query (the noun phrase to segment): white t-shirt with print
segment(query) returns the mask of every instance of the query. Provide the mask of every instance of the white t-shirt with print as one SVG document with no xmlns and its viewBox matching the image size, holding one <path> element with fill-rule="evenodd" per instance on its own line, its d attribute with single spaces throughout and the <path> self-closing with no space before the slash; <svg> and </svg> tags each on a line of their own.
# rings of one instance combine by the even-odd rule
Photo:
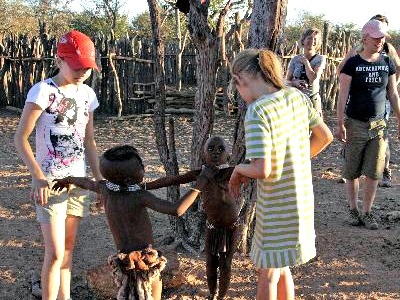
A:
<svg viewBox="0 0 400 300">
<path fill-rule="evenodd" d="M 31 102 L 40 106 L 44 110 L 36 122 L 36 159 L 47 178 L 62 178 L 68 176 L 86 176 L 85 155 L 84 147 L 85 131 L 89 118 L 89 113 L 94 111 L 99 105 L 96 95 L 92 88 L 84 84 L 80 85 L 76 91 L 68 94 L 62 93 L 52 79 L 47 79 L 36 84 L 29 90 L 26 102 Z"/>
</svg>

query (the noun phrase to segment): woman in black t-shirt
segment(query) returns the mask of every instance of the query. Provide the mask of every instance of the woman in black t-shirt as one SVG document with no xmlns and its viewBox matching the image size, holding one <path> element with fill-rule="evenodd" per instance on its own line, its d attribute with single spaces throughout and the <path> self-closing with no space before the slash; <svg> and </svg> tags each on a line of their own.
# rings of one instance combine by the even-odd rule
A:
<svg viewBox="0 0 400 300">
<path fill-rule="evenodd" d="M 399 98 L 396 88 L 395 67 L 392 61 L 381 53 L 387 34 L 387 25 L 377 20 L 371 20 L 363 26 L 362 35 L 363 51 L 347 60 L 341 71 L 340 78 L 339 100 L 337 109 L 338 123 L 337 136 L 345 145 L 345 161 L 342 176 L 347 179 L 346 184 L 347 196 L 350 207 L 350 224 L 355 225 L 364 224 L 367 229 L 378 229 L 378 224 L 370 211 L 375 198 L 378 182 L 382 175 L 384 165 L 386 144 L 384 140 L 385 116 L 385 103 L 387 96 L 396 115 L 400 121 Z M 359 213 L 357 205 L 359 186 L 358 178 L 362 175 L 366 176 L 366 183 L 363 205 L 363 214 Z"/>
<path fill-rule="evenodd" d="M 381 53 L 390 57 L 393 61 L 396 67 L 396 86 L 399 86 L 400 80 L 400 59 L 395 48 L 394 49 L 393 45 L 385 40 L 385 42 L 382 48 Z M 383 177 L 378 186 L 385 187 L 391 187 L 391 170 L 389 166 L 390 158 L 390 152 L 389 139 L 387 133 L 385 136 L 385 141 L 387 144 L 385 155 L 385 167 L 383 173 Z M 339 76 L 344 65 L 349 58 L 358 54 L 363 50 L 363 45 L 358 45 L 349 51 L 337 67 L 336 71 L 338 76 Z M 374 16 L 369 20 L 377 20 L 385 23 L 389 26 L 388 19 L 384 15 L 378 14 Z M 388 121 L 391 110 L 390 102 L 386 100 L 386 115 L 385 117 Z M 344 182 L 345 181 L 342 177 L 341 181 Z M 385 132 L 388 132 L 387 128 Z"/>
</svg>

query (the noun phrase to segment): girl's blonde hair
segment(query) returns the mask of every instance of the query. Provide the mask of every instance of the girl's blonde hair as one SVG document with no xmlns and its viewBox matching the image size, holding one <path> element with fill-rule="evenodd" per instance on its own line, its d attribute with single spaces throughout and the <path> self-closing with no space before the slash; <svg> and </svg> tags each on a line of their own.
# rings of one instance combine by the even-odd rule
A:
<svg viewBox="0 0 400 300">
<path fill-rule="evenodd" d="M 300 40 L 300 43 L 303 47 L 304 43 L 304 40 L 308 37 L 314 35 L 312 34 L 317 34 L 320 36 L 318 44 L 316 46 L 316 51 L 317 51 L 321 48 L 322 44 L 322 35 L 321 30 L 320 30 L 317 28 L 308 28 L 310 29 L 306 29 L 303 33 Z"/>
<path fill-rule="evenodd" d="M 231 75 L 237 75 L 241 72 L 245 72 L 254 75 L 260 74 L 266 82 L 271 84 L 275 87 L 280 89 L 284 87 L 283 75 L 282 68 L 281 64 L 278 58 L 272 51 L 268 50 L 256 49 L 253 48 L 244 50 L 237 54 L 231 66 Z"/>
</svg>

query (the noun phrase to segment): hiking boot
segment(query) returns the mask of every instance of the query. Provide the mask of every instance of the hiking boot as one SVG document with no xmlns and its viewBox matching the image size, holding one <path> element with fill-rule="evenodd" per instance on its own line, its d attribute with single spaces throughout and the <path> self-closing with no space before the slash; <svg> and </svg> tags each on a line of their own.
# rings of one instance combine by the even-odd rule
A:
<svg viewBox="0 0 400 300">
<path fill-rule="evenodd" d="M 367 229 L 374 230 L 378 229 L 378 224 L 373 215 L 370 211 L 363 216 L 362 220 L 364 224 L 364 225 Z"/>
<path fill-rule="evenodd" d="M 350 209 L 349 214 L 349 224 L 353 226 L 357 226 L 362 224 L 362 223 L 359 212 L 356 207 L 355 209 Z"/>
<path fill-rule="evenodd" d="M 391 170 L 389 168 L 385 168 L 383 172 L 383 177 L 379 184 L 380 187 L 390 187 L 392 186 L 391 179 L 392 181 Z"/>
</svg>

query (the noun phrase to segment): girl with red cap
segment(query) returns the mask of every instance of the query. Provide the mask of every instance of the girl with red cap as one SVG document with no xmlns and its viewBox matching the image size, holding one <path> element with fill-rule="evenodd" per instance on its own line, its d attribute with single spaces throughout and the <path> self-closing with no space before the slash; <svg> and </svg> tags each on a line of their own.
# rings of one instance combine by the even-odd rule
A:
<svg viewBox="0 0 400 300">
<path fill-rule="evenodd" d="M 42 300 L 63 300 L 70 299 L 70 288 L 72 261 L 72 255 L 74 247 L 79 223 L 82 217 L 87 216 L 89 212 L 89 199 L 80 189 L 74 188 L 57 193 L 51 192 L 52 181 L 57 178 L 62 178 L 68 176 L 86 176 L 85 156 L 90 167 L 94 177 L 98 180 L 102 179 L 98 165 L 98 158 L 93 129 L 93 112 L 99 105 L 97 98 L 93 90 L 83 82 L 90 76 L 93 68 L 98 69 L 95 60 L 95 50 L 94 45 L 90 38 L 79 31 L 73 30 L 62 36 L 58 44 L 56 63 L 60 71 L 54 77 L 48 78 L 36 84 L 29 90 L 22 114 L 15 136 L 15 147 L 32 175 L 32 183 L 30 197 L 35 203 L 36 209 L 36 218 L 40 224 L 45 246 L 45 252 L 41 275 Z M 36 156 L 33 152 L 28 139 L 36 126 Z"/>
</svg>

